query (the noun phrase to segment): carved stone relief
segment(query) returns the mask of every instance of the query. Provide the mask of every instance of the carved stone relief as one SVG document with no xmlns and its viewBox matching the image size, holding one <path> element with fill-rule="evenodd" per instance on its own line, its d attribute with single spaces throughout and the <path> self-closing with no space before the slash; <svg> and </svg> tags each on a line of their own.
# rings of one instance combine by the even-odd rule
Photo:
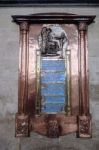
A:
<svg viewBox="0 0 99 150">
<path fill-rule="evenodd" d="M 65 52 L 67 48 L 68 42 L 68 40 L 66 32 L 65 33 L 64 29 L 62 29 L 61 25 L 57 24 L 44 24 L 42 30 L 41 29 L 41 34 L 39 36 L 39 44 L 41 51 L 42 55 L 60 55 L 62 57 L 64 56 L 65 58 Z"/>
</svg>

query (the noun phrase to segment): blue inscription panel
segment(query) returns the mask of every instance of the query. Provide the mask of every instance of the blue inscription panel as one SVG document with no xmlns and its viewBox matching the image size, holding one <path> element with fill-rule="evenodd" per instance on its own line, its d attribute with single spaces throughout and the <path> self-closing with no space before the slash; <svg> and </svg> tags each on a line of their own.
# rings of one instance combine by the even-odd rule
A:
<svg viewBox="0 0 99 150">
<path fill-rule="evenodd" d="M 64 59 L 56 60 L 44 60 L 46 59 L 42 60 L 41 64 L 42 62 L 42 71 L 52 71 L 50 70 L 55 71 L 65 71 L 65 60 Z"/>
<path fill-rule="evenodd" d="M 60 103 L 62 104 L 58 103 L 54 104 L 50 103 L 46 103 L 43 107 L 42 110 L 43 112 L 52 113 L 64 111 L 64 105 L 65 107 L 64 103 Z"/>
<path fill-rule="evenodd" d="M 66 84 L 66 77 L 65 60 L 63 59 L 49 59 L 51 60 L 47 59 L 43 59 L 42 57 L 41 64 L 41 90 L 42 102 L 42 106 L 41 110 L 42 112 L 51 113 L 55 113 L 64 111 L 64 110 L 66 103 L 66 94 L 67 96 L 65 88 Z"/>
<path fill-rule="evenodd" d="M 63 82 L 64 84 L 65 80 L 65 76 L 64 72 L 43 72 L 41 76 L 42 76 L 42 83 L 51 83 L 49 82 L 59 83 Z"/>
<path fill-rule="evenodd" d="M 60 96 L 65 96 L 65 85 L 63 84 L 42 84 L 41 91 L 42 95 L 50 95 L 54 96 L 52 95 L 56 96 L 55 95 L 59 96 L 62 95 Z M 44 86 L 43 87 L 43 85 L 44 85 Z"/>
<path fill-rule="evenodd" d="M 60 103 L 65 103 L 65 97 L 63 96 L 43 96 L 43 102 L 41 102 L 45 104 L 46 103 L 53 103 L 51 104 Z"/>
</svg>

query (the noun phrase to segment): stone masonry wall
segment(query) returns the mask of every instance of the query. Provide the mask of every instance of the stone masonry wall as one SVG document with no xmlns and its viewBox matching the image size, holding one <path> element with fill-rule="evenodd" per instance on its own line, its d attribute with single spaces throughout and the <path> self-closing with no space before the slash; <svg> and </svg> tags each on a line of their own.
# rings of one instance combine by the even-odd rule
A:
<svg viewBox="0 0 99 150">
<path fill-rule="evenodd" d="M 96 8 L 92 7 L 78 7 L 80 8 L 72 7 L 38 7 L 32 8 L 34 7 L 20 8 L 2 8 L 4 7 L 0 8 L 0 150 L 98 150 L 99 148 L 99 9 L 97 6 Z M 14 130 L 15 126 L 14 119 L 15 114 L 17 111 L 17 107 L 18 77 L 18 64 L 19 42 L 19 30 L 18 26 L 14 23 L 12 22 L 11 15 L 15 15 L 20 14 L 20 15 L 24 14 L 42 13 L 40 12 L 64 12 L 76 14 L 91 15 L 96 15 L 95 23 L 91 24 L 89 27 L 88 33 L 89 41 L 88 39 L 89 53 L 89 64 L 90 80 L 89 84 L 90 92 L 90 104 L 93 121 L 92 126 L 93 124 L 93 138 L 91 139 L 77 139 L 75 134 L 71 134 L 63 137 L 61 137 L 58 139 L 49 139 L 40 135 L 35 134 L 37 133 L 32 133 L 30 138 L 15 138 L 14 136 L 15 132 Z"/>
</svg>

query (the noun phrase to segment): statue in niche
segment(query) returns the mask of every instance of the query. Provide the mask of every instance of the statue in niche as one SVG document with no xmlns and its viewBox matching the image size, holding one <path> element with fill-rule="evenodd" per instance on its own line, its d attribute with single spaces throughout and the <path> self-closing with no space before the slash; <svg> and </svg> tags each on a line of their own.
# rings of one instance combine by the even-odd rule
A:
<svg viewBox="0 0 99 150">
<path fill-rule="evenodd" d="M 63 58 L 65 56 L 65 52 L 67 48 L 68 42 L 67 35 L 66 33 L 59 24 L 44 24 L 40 34 L 39 37 L 39 44 L 42 56 L 59 56 Z"/>
</svg>

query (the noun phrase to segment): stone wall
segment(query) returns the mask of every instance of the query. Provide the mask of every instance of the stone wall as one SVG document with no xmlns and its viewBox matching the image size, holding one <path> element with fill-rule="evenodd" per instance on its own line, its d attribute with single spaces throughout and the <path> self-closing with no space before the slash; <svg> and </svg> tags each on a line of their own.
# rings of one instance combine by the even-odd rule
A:
<svg viewBox="0 0 99 150">
<path fill-rule="evenodd" d="M 31 8 L 33 7 L 25 8 L 17 8 L 19 7 L 13 8 L 2 8 L 4 7 L 0 8 L 0 150 L 98 150 L 99 148 L 99 9 L 97 6 L 96 8 L 92 7 L 78 7 L 80 8 L 72 7 L 48 7 L 50 8 L 44 7 L 39 7 Z M 19 30 L 18 26 L 14 23 L 12 22 L 11 15 L 24 14 L 30 14 L 37 13 L 41 12 L 64 12 L 76 14 L 91 15 L 96 15 L 95 23 L 94 23 L 89 26 L 89 30 L 88 34 L 89 38 L 88 42 L 89 50 L 89 64 L 90 80 L 89 84 L 90 90 L 90 104 L 93 120 L 93 124 L 92 122 L 93 128 L 93 138 L 91 139 L 77 139 L 75 134 L 71 134 L 63 137 L 61 137 L 58 139 L 49 139 L 40 135 L 35 134 L 37 133 L 32 133 L 30 138 L 16 138 L 14 137 L 15 133 L 14 129 L 15 125 L 14 120 L 14 116 L 17 111 L 17 95 L 18 83 L 17 85 L 18 79 L 18 64 L 19 42 Z"/>
</svg>

